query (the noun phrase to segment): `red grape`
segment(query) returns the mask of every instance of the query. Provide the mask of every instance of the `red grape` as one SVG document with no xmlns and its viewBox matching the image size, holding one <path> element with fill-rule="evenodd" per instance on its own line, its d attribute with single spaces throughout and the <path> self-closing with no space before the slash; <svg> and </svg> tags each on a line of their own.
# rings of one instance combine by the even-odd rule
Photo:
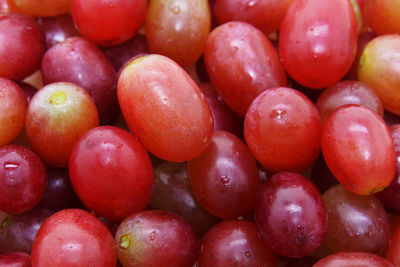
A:
<svg viewBox="0 0 400 267">
<path fill-rule="evenodd" d="M 0 14 L 0 77 L 7 78 L 14 80 L 20 80 L 34 73 L 40 66 L 41 61 L 46 48 L 45 39 L 43 32 L 38 24 L 33 19 L 21 14 L 9 13 L 11 14 Z"/>
<path fill-rule="evenodd" d="M 54 214 L 47 219 L 40 228 L 35 238 L 32 248 L 31 258 L 33 267 L 51 266 L 64 267 L 86 267 L 90 266 L 103 267 L 108 267 L 115 266 L 117 262 L 117 255 L 114 241 L 112 235 L 103 223 L 92 214 L 86 211 L 77 209 L 65 209 Z"/>
<path fill-rule="evenodd" d="M 189 160 L 197 156 L 206 148 L 210 141 L 213 129 L 213 119 L 208 105 L 199 88 L 186 72 L 176 63 L 169 58 L 159 55 L 149 55 L 138 58 L 126 65 L 121 72 L 118 83 L 118 97 L 123 115 L 130 129 L 153 155 L 166 160 L 180 162 Z"/>
<path fill-rule="evenodd" d="M 221 131 L 215 131 L 212 137 L 209 146 L 197 157 L 188 162 L 188 171 L 191 185 L 195 195 L 200 204 L 210 213 L 222 219 L 233 218 L 244 215 L 250 212 L 254 205 L 256 192 L 259 190 L 259 181 L 257 165 L 249 150 L 239 138 L 227 132 Z"/>
<path fill-rule="evenodd" d="M 242 220 L 227 220 L 216 225 L 207 232 L 202 241 L 199 259 L 199 267 L 212 266 L 216 267 L 233 266 L 256 266 L 271 267 L 276 266 L 276 262 L 275 257 L 270 248 L 262 242 L 257 231 L 254 223 Z"/>
<path fill-rule="evenodd" d="M 25 123 L 26 134 L 33 148 L 44 161 L 53 166 L 66 166 L 73 146 L 87 131 L 99 125 L 99 115 L 95 104 L 90 96 L 83 88 L 71 83 L 58 82 L 49 84 L 37 92 L 32 99 L 29 105 Z"/>
<path fill-rule="evenodd" d="M 243 22 L 230 22 L 220 26 L 212 31 L 207 40 L 204 56 L 206 66 L 211 82 L 227 105 L 238 114 L 244 116 L 250 104 L 260 93 L 269 88 L 277 87 L 286 85 L 286 77 L 278 55 L 275 49 L 263 33 L 251 25 Z"/>
<path fill-rule="evenodd" d="M 337 0 L 322 1 L 320 0 L 295 0 L 288 10 L 280 28 L 279 43 L 279 51 L 284 65 L 289 75 L 301 84 L 311 88 L 323 88 L 337 83 L 347 72 L 351 66 L 355 56 L 357 44 L 357 23 L 353 9 L 349 1 Z"/>
<path fill-rule="evenodd" d="M 192 267 L 198 255 L 199 245 L 198 238 L 188 223 L 187 223 L 179 216 L 169 212 L 153 210 L 149 210 L 134 214 L 125 219 L 120 225 L 115 236 L 115 240 L 118 252 L 118 258 L 123 265 L 132 267 L 139 266 L 171 266 Z"/>
<path fill-rule="evenodd" d="M 375 254 L 363 252 L 341 252 L 339 253 L 333 254 L 326 257 L 317 262 L 313 267 L 354 267 L 358 266 L 362 267 L 366 266 L 371 267 L 395 267 L 390 262 L 383 258 Z"/>
<path fill-rule="evenodd" d="M 328 118 L 325 122 L 322 132 L 322 139 L 321 144 L 322 150 L 326 163 L 333 174 L 345 188 L 355 193 L 363 195 L 373 194 L 382 190 L 390 184 L 395 174 L 395 153 L 392 138 L 389 130 L 381 117 L 375 112 L 366 107 L 355 105 L 347 105 L 335 110 Z"/>
<path fill-rule="evenodd" d="M 143 146 L 133 135 L 119 128 L 110 126 L 101 126 L 88 131 L 75 145 L 72 151 L 69 162 L 69 169 L 71 182 L 77 194 L 86 207 L 93 211 L 98 215 L 112 220 L 119 221 L 125 218 L 132 213 L 137 212 L 145 208 L 150 203 L 153 190 L 154 182 L 152 166 L 146 150 Z"/>
<path fill-rule="evenodd" d="M 325 239 L 326 246 L 334 253 L 342 251 L 355 251 L 368 252 L 383 255 L 389 245 L 390 233 L 389 220 L 382 205 L 376 197 L 372 196 L 361 196 L 350 192 L 340 185 L 336 185 L 324 193 L 323 197 L 326 208 L 328 212 L 328 227 Z"/>
<path fill-rule="evenodd" d="M 43 196 L 46 188 L 47 179 L 44 165 L 38 156 L 33 152 L 25 147 L 13 145 L 7 145 L 0 148 L 0 210 L 10 213 L 18 213 L 26 211 L 35 207 Z"/>
<path fill-rule="evenodd" d="M 271 247 L 275 253 L 288 257 L 293 257 L 297 258 L 307 256 L 316 250 L 322 243 L 324 239 L 328 223 L 327 218 L 327 213 L 321 195 L 316 187 L 306 178 L 300 174 L 283 172 L 275 175 L 265 182 L 258 194 L 255 209 L 255 217 L 257 229 L 260 233 L 262 240 Z"/>
<path fill-rule="evenodd" d="M 10 80 L 4 78 L 0 78 L 0 147 L 8 144 L 16 138 L 22 131 L 24 127 L 25 122 L 25 118 L 27 110 L 27 102 L 24 93 L 20 87 L 16 84 Z"/>
<path fill-rule="evenodd" d="M 260 94 L 252 103 L 247 112 L 244 123 L 244 135 L 247 143 L 254 156 L 266 169 L 274 172 L 285 171 L 303 171 L 310 167 L 317 158 L 320 151 L 320 139 L 321 123 L 320 116 L 316 107 L 305 95 L 293 89 L 281 87 L 277 88 L 269 89 Z"/>
<path fill-rule="evenodd" d="M 115 0 L 111 1 L 107 0 L 71 0 L 71 12 L 73 20 L 80 33 L 94 43 L 106 46 L 112 46 L 123 42 L 133 37 L 144 21 L 146 12 L 147 0 Z"/>
<path fill-rule="evenodd" d="M 243 21 L 251 24 L 261 30 L 265 35 L 279 29 L 287 10 L 294 0 L 281 0 L 277 1 L 273 0 L 217 0 L 215 4 L 215 11 L 217 20 L 221 24 L 231 21 Z"/>
<path fill-rule="evenodd" d="M 0 255 L 0 266 L 5 267 L 31 267 L 31 260 L 30 255 L 22 252 L 13 252 L 15 253 L 4 254 Z"/>
</svg>

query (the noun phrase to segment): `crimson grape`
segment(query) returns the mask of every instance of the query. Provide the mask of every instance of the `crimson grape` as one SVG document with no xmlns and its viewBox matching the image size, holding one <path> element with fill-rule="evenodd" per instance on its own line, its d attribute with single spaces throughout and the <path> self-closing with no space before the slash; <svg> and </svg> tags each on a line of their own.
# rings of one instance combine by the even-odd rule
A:
<svg viewBox="0 0 400 267">
<path fill-rule="evenodd" d="M 86 211 L 78 209 L 65 209 L 50 216 L 41 226 L 35 238 L 32 248 L 31 258 L 33 267 L 51 266 L 64 267 L 86 267 L 90 266 L 103 267 L 107 267 L 116 266 L 117 260 L 117 255 L 114 241 L 110 232 L 103 223 L 92 214 Z"/>
<path fill-rule="evenodd" d="M 0 44 L 0 77 L 7 78 L 14 80 L 20 80 L 34 73 L 40 66 L 41 61 L 46 48 L 45 39 L 43 32 L 38 24 L 33 19 L 21 14 L 12 13 L 8 14 L 0 14 L 0 39 L 2 40 Z"/>
<path fill-rule="evenodd" d="M 326 120 L 322 132 L 322 138 L 321 145 L 324 158 L 329 168 L 333 174 L 345 188 L 355 193 L 363 195 L 373 194 L 382 190 L 390 184 L 395 174 L 395 152 L 392 138 L 389 130 L 381 117 L 375 112 L 366 107 L 355 105 L 345 105 L 335 110 Z"/>
<path fill-rule="evenodd" d="M 44 165 L 38 156 L 33 152 L 25 147 L 14 145 L 7 145 L 0 148 L 0 210 L 10 213 L 18 213 L 26 211 L 35 207 L 43 196 L 46 188 L 47 179 Z"/>
<path fill-rule="evenodd" d="M 108 126 L 101 126 L 88 131 L 75 145 L 71 153 L 69 161 L 69 170 L 71 182 L 78 196 L 88 209 L 92 210 L 98 215 L 112 220 L 119 221 L 125 218 L 132 213 L 137 212 L 145 208 L 151 200 L 153 192 L 154 181 L 151 163 L 146 150 L 140 142 L 132 135 L 128 132 L 116 127 Z"/>
<path fill-rule="evenodd" d="M 267 89 L 282 86 L 286 86 L 286 77 L 278 55 L 275 49 L 265 35 L 253 26 L 243 22 L 228 22 L 218 27 L 212 31 L 207 40 L 204 56 L 206 66 L 211 82 L 227 105 L 238 114 L 243 116 L 251 103 L 260 93 Z"/>
<path fill-rule="evenodd" d="M 254 205 L 255 199 L 255 195 L 259 188 L 259 183 L 258 170 L 256 162 L 251 153 L 244 143 L 237 137 L 225 131 L 215 131 L 211 139 L 211 142 L 203 153 L 188 162 L 188 171 L 192 188 L 195 195 L 200 204 L 210 213 L 222 219 L 233 218 L 244 215 L 251 211 Z"/>
<path fill-rule="evenodd" d="M 197 258 L 199 250 L 199 242 L 197 237 L 190 225 L 179 216 L 169 212 L 153 210 L 147 210 L 132 215 L 126 218 L 120 225 L 115 236 L 115 240 L 118 252 L 118 258 L 123 265 L 132 267 L 149 266 L 174 266 L 191 267 Z"/>
<path fill-rule="evenodd" d="M 295 0 L 288 10 L 284 18 L 280 29 L 279 40 L 279 51 L 285 68 L 291 77 L 301 84 L 311 88 L 322 88 L 330 86 L 338 82 L 349 70 L 356 54 L 357 40 L 358 35 L 356 18 L 350 1 L 336 0 L 323 1 L 319 0 Z"/>
<path fill-rule="evenodd" d="M 261 240 L 257 231 L 254 223 L 243 220 L 229 220 L 220 223 L 211 228 L 202 239 L 201 250 L 199 258 L 199 267 L 213 266 L 217 267 L 232 266 L 256 266 L 271 267 L 276 266 L 276 259 L 270 248 Z"/>
<path fill-rule="evenodd" d="M 316 187 L 306 178 L 300 174 L 284 172 L 273 176 L 263 184 L 261 189 L 258 194 L 255 209 L 255 217 L 257 229 L 260 233 L 262 239 L 267 245 L 271 247 L 273 252 L 284 256 L 297 258 L 309 255 L 317 249 L 323 242 L 327 228 L 327 213 L 321 195 Z"/>
<path fill-rule="evenodd" d="M 273 172 L 286 171 L 303 171 L 310 167 L 319 155 L 320 149 L 321 119 L 317 108 L 307 97 L 298 91 L 293 89 L 281 87 L 277 88 L 269 89 L 260 94 L 252 103 L 247 112 L 244 123 L 244 136 L 251 151 L 257 160 L 268 170 Z"/>
</svg>

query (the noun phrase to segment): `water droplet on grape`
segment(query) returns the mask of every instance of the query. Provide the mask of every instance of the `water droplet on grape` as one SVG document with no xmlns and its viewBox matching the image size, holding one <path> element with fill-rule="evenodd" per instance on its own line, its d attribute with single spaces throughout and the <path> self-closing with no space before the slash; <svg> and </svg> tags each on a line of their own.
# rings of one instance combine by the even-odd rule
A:
<svg viewBox="0 0 400 267">
<path fill-rule="evenodd" d="M 269 117 L 272 119 L 284 119 L 286 116 L 287 112 L 284 110 L 279 110 L 273 109 L 270 113 Z"/>
<path fill-rule="evenodd" d="M 251 252 L 248 250 L 246 250 L 245 254 L 247 258 L 250 258 L 251 256 Z"/>
<path fill-rule="evenodd" d="M 153 241 L 155 240 L 156 236 L 156 231 L 153 231 L 150 235 L 150 240 Z"/>
<path fill-rule="evenodd" d="M 220 177 L 220 179 L 224 186 L 226 186 L 230 183 L 231 179 L 227 176 L 224 175 Z"/>
<path fill-rule="evenodd" d="M 6 161 L 3 166 L 5 168 L 3 169 L 10 170 L 14 170 L 18 168 L 19 167 L 19 163 L 12 162 L 8 162 Z"/>
</svg>

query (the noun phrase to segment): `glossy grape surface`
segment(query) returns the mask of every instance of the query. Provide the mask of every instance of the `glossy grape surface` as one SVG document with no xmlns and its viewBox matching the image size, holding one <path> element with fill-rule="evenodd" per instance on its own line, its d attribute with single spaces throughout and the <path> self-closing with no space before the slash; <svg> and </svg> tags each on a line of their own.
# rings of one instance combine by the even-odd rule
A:
<svg viewBox="0 0 400 267">
<path fill-rule="evenodd" d="M 324 122 L 332 111 L 341 106 L 348 104 L 356 104 L 368 107 L 369 108 L 374 111 L 382 117 L 384 112 L 382 102 L 372 88 L 366 84 L 356 81 L 342 81 L 324 90 L 317 100 L 316 105 L 318 108 L 321 115 L 321 118 Z"/>
<path fill-rule="evenodd" d="M 280 28 L 279 43 L 279 51 L 285 68 L 291 77 L 301 84 L 311 88 L 322 88 L 330 86 L 338 82 L 347 72 L 351 66 L 355 56 L 357 44 L 357 23 L 353 9 L 349 1 L 335 0 L 326 1 L 314 0 L 304 0 L 302 1 L 294 1 L 288 10 Z"/>
<path fill-rule="evenodd" d="M 4 78 L 0 78 L 0 147 L 10 143 L 12 141 L 21 133 L 24 127 L 26 114 L 27 110 L 27 102 L 24 94 L 21 88 L 16 84 L 10 80 Z"/>
<path fill-rule="evenodd" d="M 0 210 L 10 213 L 19 213 L 31 209 L 37 205 L 45 192 L 47 179 L 44 165 L 38 156 L 33 152 L 25 147 L 14 145 L 7 145 L 0 148 Z"/>
<path fill-rule="evenodd" d="M 128 132 L 116 127 L 108 126 L 101 126 L 93 129 L 86 133 L 75 145 L 71 154 L 69 162 L 69 170 L 71 182 L 77 194 L 88 209 L 92 210 L 98 215 L 112 220 L 119 221 L 133 213 L 144 209 L 150 202 L 153 191 L 154 182 L 152 166 L 146 150 L 141 143 L 139 143 L 135 137 Z"/>
<path fill-rule="evenodd" d="M 363 195 L 373 194 L 382 190 L 390 184 L 395 174 L 395 154 L 393 142 L 390 132 L 388 128 L 380 116 L 375 112 L 365 107 L 354 105 L 347 105 L 338 109 L 331 114 L 325 122 L 322 132 L 322 139 L 321 144 L 322 150 L 326 163 L 333 174 L 345 188 L 355 193 Z"/>
<path fill-rule="evenodd" d="M 121 43 L 133 37 L 144 21 L 146 12 L 147 4 L 147 0 L 115 0 L 111 1 L 107 0 L 71 0 L 71 13 L 74 23 L 81 34 L 92 42 L 99 45 L 110 46 Z"/>
<path fill-rule="evenodd" d="M 262 186 L 258 194 L 255 209 L 255 215 L 256 225 L 263 241 L 272 248 L 272 251 L 283 256 L 297 258 L 309 255 L 317 249 L 323 242 L 327 228 L 328 221 L 327 214 L 321 195 L 316 187 L 306 178 L 300 174 L 294 173 L 283 172 L 275 175 L 265 182 Z"/>
<path fill-rule="evenodd" d="M 326 246 L 334 253 L 344 251 L 353 251 L 368 252 L 383 255 L 389 245 L 390 233 L 389 221 L 384 209 L 378 199 L 373 196 L 361 196 L 353 193 L 347 190 L 341 185 L 336 185 L 324 193 L 323 198 L 328 214 L 328 227 L 325 239 Z"/>
<path fill-rule="evenodd" d="M 218 21 L 221 24 L 231 21 L 243 21 L 251 24 L 260 30 L 265 34 L 268 34 L 279 29 L 282 21 L 288 8 L 292 4 L 293 0 L 282 0 L 278 1 L 270 0 L 217 0 L 215 4 L 215 14 Z"/>
<path fill-rule="evenodd" d="M 201 250 L 199 257 L 199 267 L 208 266 L 222 267 L 225 266 L 260 266 L 269 267 L 276 266 L 275 256 L 267 245 L 262 242 L 257 231 L 254 223 L 243 220 L 229 220 L 220 223 L 211 228 L 202 239 Z"/>
<path fill-rule="evenodd" d="M 63 42 L 53 46 L 47 51 L 42 60 L 41 69 L 44 83 L 47 84 L 57 82 L 71 82 L 85 89 L 93 99 L 98 109 L 101 124 L 110 123 L 116 120 L 119 111 L 116 92 L 116 74 L 111 64 L 104 55 L 101 50 L 86 39 L 81 37 L 70 37 Z"/>
<path fill-rule="evenodd" d="M 151 53 L 161 54 L 167 56 L 182 66 L 187 66 L 195 63 L 203 52 L 208 35 L 210 31 L 211 19 L 208 0 L 151 0 L 149 6 L 146 19 L 146 36 L 149 49 Z"/>
<path fill-rule="evenodd" d="M 113 237 L 105 225 L 92 214 L 86 211 L 78 209 L 65 209 L 54 214 L 47 219 L 40 228 L 35 238 L 32 248 L 31 258 L 33 267 L 49 266 L 68 267 L 86 267 L 90 266 L 105 267 L 116 266 L 117 260 L 117 255 Z"/>
<path fill-rule="evenodd" d="M 30 254 L 33 241 L 40 227 L 47 218 L 51 216 L 55 212 L 43 208 L 37 207 L 26 212 L 10 215 L 4 219 L 1 225 L 0 232 L 0 253 L 9 253 L 17 251 L 21 252 L 25 252 Z"/>
<path fill-rule="evenodd" d="M 26 131 L 29 141 L 33 148 L 44 161 L 53 166 L 67 166 L 70 155 L 74 144 L 89 130 L 99 125 L 99 115 L 95 104 L 89 94 L 83 88 L 71 83 L 58 82 L 49 84 L 36 93 L 32 99 L 27 112 L 25 124 Z"/>
<path fill-rule="evenodd" d="M 38 24 L 33 19 L 21 14 L 12 13 L 8 14 L 0 14 L 0 39 L 2 40 L 0 44 L 0 77 L 7 78 L 14 80 L 20 80 L 32 74 L 40 67 L 40 63 L 46 48 L 45 39 L 43 32 Z"/>
<path fill-rule="evenodd" d="M 165 160 L 179 162 L 187 161 L 197 156 L 206 148 L 210 141 L 213 129 L 213 121 L 210 109 L 199 88 L 186 72 L 177 63 L 166 57 L 159 55 L 148 55 L 137 59 L 129 63 L 121 72 L 118 82 L 118 98 L 121 109 L 129 128 L 139 139 L 143 143 L 147 150 L 156 156 Z"/>
<path fill-rule="evenodd" d="M 250 150 L 261 165 L 272 172 L 287 171 L 303 171 L 310 167 L 317 158 L 320 150 L 320 141 L 321 123 L 320 116 L 316 107 L 307 97 L 298 91 L 293 89 L 281 87 L 267 90 L 261 94 L 253 101 L 246 114 L 244 125 L 244 136 Z"/>
<path fill-rule="evenodd" d="M 384 108 L 393 113 L 400 115 L 400 66 L 400 35 L 396 34 L 391 35 L 385 35 L 377 37 L 370 41 L 365 47 L 361 57 L 358 72 L 358 77 L 360 81 L 367 84 L 373 88 L 384 104 Z"/>
<path fill-rule="evenodd" d="M 386 259 L 375 254 L 363 252 L 342 252 L 333 254 L 326 257 L 317 262 L 313 267 L 335 267 L 339 266 L 344 267 L 364 266 L 373 267 L 391 267 L 395 266 L 388 261 Z"/>
<path fill-rule="evenodd" d="M 251 25 L 243 22 L 230 22 L 222 25 L 212 31 L 207 40 L 204 56 L 207 71 L 212 84 L 216 89 L 226 104 L 239 115 L 244 116 L 250 104 L 260 93 L 269 88 L 282 86 L 286 86 L 286 77 L 278 55 L 275 49 L 263 33 Z"/>
<path fill-rule="evenodd" d="M 204 152 L 192 160 L 188 161 L 188 171 L 192 188 L 197 199 L 200 203 L 207 211 L 216 216 L 223 219 L 233 218 L 244 215 L 249 212 L 253 208 L 255 200 L 255 195 L 259 188 L 259 181 L 257 165 L 250 151 L 239 138 L 227 132 L 221 131 L 215 131 L 212 137 L 211 142 Z"/>
<path fill-rule="evenodd" d="M 29 0 L 12 0 L 17 8 L 22 12 L 29 15 L 36 16 L 51 16 L 60 15 L 68 12 L 70 7 L 70 0 L 37 0 L 33 1 Z"/>
<path fill-rule="evenodd" d="M 153 210 L 149 210 L 134 214 L 125 219 L 120 225 L 115 236 L 115 240 L 118 252 L 118 260 L 125 266 L 174 266 L 191 267 L 196 260 L 199 250 L 199 244 L 198 239 L 195 233 L 187 222 L 177 215 L 168 212 Z"/>
</svg>

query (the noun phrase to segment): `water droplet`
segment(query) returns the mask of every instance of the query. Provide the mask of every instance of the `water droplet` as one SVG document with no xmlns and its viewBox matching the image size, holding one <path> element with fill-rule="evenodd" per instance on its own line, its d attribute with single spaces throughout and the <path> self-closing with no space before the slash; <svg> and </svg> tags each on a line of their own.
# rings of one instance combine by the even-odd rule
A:
<svg viewBox="0 0 400 267">
<path fill-rule="evenodd" d="M 5 162 L 3 166 L 5 168 L 3 169 L 10 170 L 14 170 L 18 168 L 19 167 L 19 163 L 18 162 L 14 163 L 16 162 Z"/>
<path fill-rule="evenodd" d="M 270 113 L 269 117 L 272 119 L 284 119 L 286 116 L 286 112 L 287 114 L 286 110 L 279 110 L 273 109 Z"/>
<path fill-rule="evenodd" d="M 313 54 L 313 60 L 316 61 L 317 61 L 318 57 L 318 55 L 317 54 Z"/>
<path fill-rule="evenodd" d="M 245 253 L 246 257 L 249 258 L 251 257 L 251 252 L 248 250 L 246 250 Z"/>
<path fill-rule="evenodd" d="M 156 231 L 153 231 L 150 235 L 150 237 L 149 237 L 151 241 L 154 241 L 156 237 Z"/>
<path fill-rule="evenodd" d="M 230 183 L 231 179 L 227 176 L 226 175 L 222 175 L 220 178 L 220 179 L 224 186 L 226 186 Z"/>
<path fill-rule="evenodd" d="M 117 148 L 122 148 L 123 146 L 123 144 L 119 143 L 118 145 L 117 143 Z"/>
<path fill-rule="evenodd" d="M 179 6 L 175 6 L 171 8 L 170 9 L 170 10 L 172 13 L 176 15 L 180 14 L 181 10 Z"/>
<path fill-rule="evenodd" d="M 246 5 L 251 8 L 252 7 L 256 6 L 256 5 L 259 3 L 255 0 L 251 1 Z"/>
</svg>

